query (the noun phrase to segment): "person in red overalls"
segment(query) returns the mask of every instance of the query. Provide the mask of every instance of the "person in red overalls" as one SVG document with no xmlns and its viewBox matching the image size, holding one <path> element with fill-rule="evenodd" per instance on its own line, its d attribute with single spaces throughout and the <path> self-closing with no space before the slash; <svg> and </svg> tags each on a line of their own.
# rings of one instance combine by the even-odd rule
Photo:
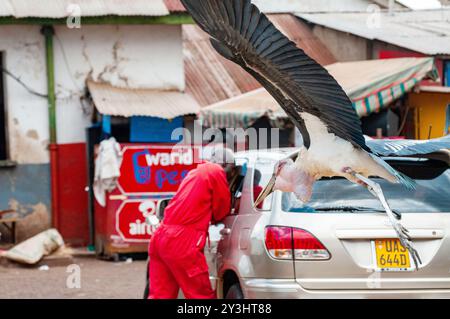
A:
<svg viewBox="0 0 450 319">
<path fill-rule="evenodd" d="M 217 297 L 212 287 L 209 278 L 208 266 L 203 252 L 208 236 L 208 230 L 210 223 L 214 224 L 223 220 L 230 213 L 231 197 L 228 181 L 231 177 L 234 166 L 234 155 L 231 150 L 221 147 L 213 150 L 210 162 L 201 163 L 196 169 L 189 172 L 181 184 L 178 191 L 165 210 L 163 222 L 153 235 L 149 248 L 149 272 L 150 278 L 149 299 L 176 299 L 180 287 L 186 299 L 213 299 Z"/>
</svg>

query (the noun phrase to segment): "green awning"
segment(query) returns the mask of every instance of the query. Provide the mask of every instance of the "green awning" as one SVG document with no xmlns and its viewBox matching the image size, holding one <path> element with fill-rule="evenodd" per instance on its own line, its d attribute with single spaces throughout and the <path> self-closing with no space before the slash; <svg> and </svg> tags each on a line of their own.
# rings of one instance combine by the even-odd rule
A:
<svg viewBox="0 0 450 319">
<path fill-rule="evenodd" d="M 439 76 L 433 58 L 403 58 L 399 59 L 394 59 L 372 60 L 356 62 L 334 64 L 327 67 L 330 73 L 334 75 L 337 80 L 342 86 L 353 102 L 354 107 L 360 117 L 366 116 L 372 113 L 377 112 L 388 106 L 393 102 L 411 90 L 414 86 L 425 78 L 437 79 Z"/>
<path fill-rule="evenodd" d="M 326 67 L 341 85 L 353 102 L 353 106 L 360 117 L 363 117 L 386 108 L 394 101 L 402 96 L 422 80 L 428 77 L 434 79 L 438 77 L 433 58 L 402 58 L 396 59 L 373 60 L 341 63 L 336 63 Z M 200 111 L 204 126 L 218 128 L 235 127 L 246 128 L 250 126 L 260 117 L 266 116 L 272 121 L 274 126 L 284 126 L 287 116 L 277 103 L 265 89 L 261 88 L 207 107 Z"/>
</svg>

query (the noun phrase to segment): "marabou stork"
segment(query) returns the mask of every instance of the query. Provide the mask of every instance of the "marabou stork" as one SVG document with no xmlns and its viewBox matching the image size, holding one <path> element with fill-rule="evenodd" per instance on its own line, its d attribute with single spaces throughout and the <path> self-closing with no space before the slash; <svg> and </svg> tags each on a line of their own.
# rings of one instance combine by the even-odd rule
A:
<svg viewBox="0 0 450 319">
<path fill-rule="evenodd" d="M 362 133 L 360 120 L 352 106 L 352 102 L 334 78 L 320 65 L 307 55 L 277 29 L 259 9 L 248 0 L 181 0 L 197 24 L 211 36 L 212 46 L 224 57 L 238 64 L 259 81 L 276 100 L 299 129 L 303 137 L 304 145 L 298 152 L 276 164 L 274 174 L 269 183 L 256 201 L 255 206 L 276 189 L 293 193 L 305 203 L 310 199 L 314 182 L 323 177 L 343 177 L 366 188 L 379 199 L 385 210 L 389 219 L 401 242 L 410 252 L 416 267 L 421 263 L 419 255 L 413 247 L 408 231 L 400 224 L 400 216 L 393 212 L 389 206 L 380 186 L 368 177 L 375 176 L 383 178 L 393 183 L 400 183 L 409 189 L 415 189 L 416 182 L 393 168 L 369 148 Z"/>
</svg>

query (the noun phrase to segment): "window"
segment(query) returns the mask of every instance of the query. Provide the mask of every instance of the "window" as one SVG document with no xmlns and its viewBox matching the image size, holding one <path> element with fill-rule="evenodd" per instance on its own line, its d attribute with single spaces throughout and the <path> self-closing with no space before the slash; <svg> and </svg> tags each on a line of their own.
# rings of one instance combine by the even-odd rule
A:
<svg viewBox="0 0 450 319">
<path fill-rule="evenodd" d="M 0 161 L 4 161 L 8 159 L 7 134 L 7 119 L 6 108 L 4 100 L 3 72 L 1 72 L 0 81 Z M 3 71 L 3 55 L 0 51 L 0 66 Z"/>
<path fill-rule="evenodd" d="M 247 173 L 248 163 L 248 159 L 244 158 L 236 158 L 236 174 L 230 183 L 230 189 L 232 196 L 232 215 L 240 213 L 240 204 L 243 190 L 244 182 Z"/>
<path fill-rule="evenodd" d="M 450 171 L 445 161 L 420 159 L 409 159 L 405 160 L 392 160 L 387 162 L 398 170 L 416 180 L 417 184 L 416 190 L 411 191 L 398 184 L 394 184 L 379 178 L 372 178 L 375 182 L 379 183 L 385 194 L 392 209 L 401 213 L 427 213 L 450 212 Z M 342 207 L 358 207 L 361 213 L 376 210 L 385 211 L 379 201 L 366 189 L 341 178 L 325 179 L 317 181 L 314 185 L 313 194 L 310 202 L 305 204 L 300 201 L 291 193 L 283 193 L 282 200 L 282 211 L 292 213 L 312 213 L 338 211 Z"/>
<path fill-rule="evenodd" d="M 261 159 L 256 162 L 255 168 L 253 171 L 253 204 L 259 195 L 264 189 L 268 184 L 273 174 L 274 170 L 275 161 L 268 160 L 264 159 Z M 270 194 L 263 202 L 259 204 L 257 208 L 260 210 L 270 210 L 272 206 L 272 202 L 273 194 Z"/>
</svg>

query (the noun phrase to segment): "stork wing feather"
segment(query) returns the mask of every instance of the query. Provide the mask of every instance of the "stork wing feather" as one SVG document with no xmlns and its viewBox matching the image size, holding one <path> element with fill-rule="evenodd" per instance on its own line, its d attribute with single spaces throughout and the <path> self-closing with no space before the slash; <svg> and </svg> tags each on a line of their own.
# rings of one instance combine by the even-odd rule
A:
<svg viewBox="0 0 450 319">
<path fill-rule="evenodd" d="M 310 139 L 301 115 L 304 112 L 314 115 L 324 122 L 330 132 L 350 142 L 355 146 L 370 151 L 365 142 L 361 129 L 361 124 L 349 98 L 340 86 L 327 70 L 308 56 L 291 41 L 279 31 L 259 9 L 248 0 L 181 0 L 186 8 L 200 27 L 212 37 L 211 41 L 213 46 L 220 54 L 238 64 L 246 70 L 260 82 L 277 101 L 299 128 L 304 136 L 305 146 L 309 147 Z"/>
<path fill-rule="evenodd" d="M 445 137 L 428 140 L 368 140 L 367 144 L 374 153 L 384 156 L 407 156 L 428 154 L 445 149 L 450 149 L 450 135 L 445 136 Z"/>
</svg>

